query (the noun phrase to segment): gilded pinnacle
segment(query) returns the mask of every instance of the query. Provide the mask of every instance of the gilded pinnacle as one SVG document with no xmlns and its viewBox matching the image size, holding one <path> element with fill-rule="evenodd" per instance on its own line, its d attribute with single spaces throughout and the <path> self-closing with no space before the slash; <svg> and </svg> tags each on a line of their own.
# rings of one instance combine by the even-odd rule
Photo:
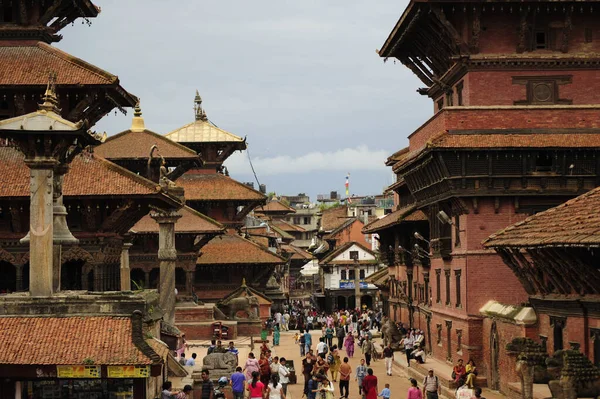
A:
<svg viewBox="0 0 600 399">
<path fill-rule="evenodd" d="M 141 132 L 145 130 L 145 124 L 144 119 L 143 120 L 139 99 L 134 108 L 134 116 L 132 119 L 132 124 L 130 130 L 133 132 Z"/>
<path fill-rule="evenodd" d="M 195 120 L 198 121 L 198 120 L 207 121 L 207 117 L 205 112 L 202 108 L 201 103 L 202 105 L 202 100 L 199 94 L 198 90 L 196 90 L 196 95 L 194 100 L 195 106 L 194 104 L 195 116 Z"/>
<path fill-rule="evenodd" d="M 58 107 L 59 103 L 56 94 L 55 89 L 57 77 L 56 73 L 50 72 L 49 74 L 47 88 L 45 93 L 43 97 L 44 102 L 38 106 L 40 110 L 42 110 L 55 113 L 60 115 L 60 110 Z"/>
</svg>

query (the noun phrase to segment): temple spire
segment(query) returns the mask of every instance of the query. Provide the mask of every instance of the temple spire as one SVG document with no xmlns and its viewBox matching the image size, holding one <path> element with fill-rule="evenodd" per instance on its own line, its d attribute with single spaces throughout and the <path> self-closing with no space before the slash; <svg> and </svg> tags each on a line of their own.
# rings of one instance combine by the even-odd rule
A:
<svg viewBox="0 0 600 399">
<path fill-rule="evenodd" d="M 133 132 L 141 132 L 145 130 L 145 124 L 144 120 L 142 116 L 142 112 L 140 106 L 140 102 L 139 99 L 134 108 L 134 116 L 132 119 L 132 124 L 130 130 Z"/>
<path fill-rule="evenodd" d="M 202 100 L 199 94 L 198 90 L 196 90 L 196 95 L 194 100 L 195 106 L 194 104 L 195 116 L 196 121 L 200 120 L 205 121 L 207 121 L 207 117 L 205 112 L 202 108 L 201 103 L 202 105 Z"/>
<path fill-rule="evenodd" d="M 57 76 L 55 72 L 50 72 L 49 74 L 47 88 L 45 93 L 43 97 L 43 103 L 39 105 L 39 110 L 50 112 L 60 115 L 60 110 L 58 107 L 58 100 L 56 94 L 56 84 Z"/>
</svg>

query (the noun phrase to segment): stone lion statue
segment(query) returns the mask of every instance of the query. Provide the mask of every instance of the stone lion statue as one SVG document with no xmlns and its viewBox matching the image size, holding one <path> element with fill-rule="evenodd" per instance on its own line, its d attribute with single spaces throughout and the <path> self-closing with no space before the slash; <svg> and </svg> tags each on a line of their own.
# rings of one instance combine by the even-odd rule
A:
<svg viewBox="0 0 600 399">
<path fill-rule="evenodd" d="M 236 355 L 229 352 L 223 353 L 212 353 L 204 357 L 202 361 L 203 363 L 202 369 L 210 370 L 210 375 L 211 379 L 215 380 L 223 376 L 230 377 L 234 373 L 237 366 L 238 360 Z"/>
<path fill-rule="evenodd" d="M 218 308 L 230 319 L 259 319 L 258 310 L 259 302 L 257 296 L 247 296 L 245 297 L 241 297 L 233 298 L 228 301 L 217 304 Z M 238 312 L 243 312 L 248 316 L 244 317 L 246 318 L 237 316 Z"/>
</svg>

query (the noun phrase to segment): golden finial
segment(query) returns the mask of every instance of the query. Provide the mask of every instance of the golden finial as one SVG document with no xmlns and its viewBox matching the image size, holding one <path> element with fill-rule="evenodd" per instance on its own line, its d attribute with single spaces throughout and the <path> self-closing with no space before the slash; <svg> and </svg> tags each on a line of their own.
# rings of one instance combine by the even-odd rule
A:
<svg viewBox="0 0 600 399">
<path fill-rule="evenodd" d="M 53 71 L 49 72 L 47 88 L 43 97 L 44 102 L 39 105 L 39 109 L 49 112 L 53 112 L 60 115 L 60 110 L 58 107 L 58 100 L 56 94 L 56 86 L 57 74 Z"/>
<path fill-rule="evenodd" d="M 198 120 L 207 121 L 207 117 L 206 114 L 202 108 L 201 103 L 202 105 L 202 99 L 199 94 L 198 90 L 196 90 L 196 95 L 194 100 L 195 106 L 194 104 L 195 118 L 198 122 Z"/>
<path fill-rule="evenodd" d="M 140 132 L 145 130 L 145 123 L 143 118 L 142 117 L 142 113 L 140 105 L 140 101 L 138 100 L 134 108 L 134 116 L 132 119 L 132 124 L 130 130 L 133 132 Z"/>
<path fill-rule="evenodd" d="M 243 288 L 247 288 L 245 276 L 242 280 L 242 284 L 241 287 Z"/>
</svg>

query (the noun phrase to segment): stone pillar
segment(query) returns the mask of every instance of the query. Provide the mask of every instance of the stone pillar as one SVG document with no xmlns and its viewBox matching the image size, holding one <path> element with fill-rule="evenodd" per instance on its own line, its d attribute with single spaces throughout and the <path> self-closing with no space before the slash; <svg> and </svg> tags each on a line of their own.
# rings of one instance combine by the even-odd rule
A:
<svg viewBox="0 0 600 399">
<path fill-rule="evenodd" d="M 151 288 L 150 287 L 150 272 L 144 270 L 145 280 L 144 282 L 145 286 L 144 288 L 147 289 Z"/>
<path fill-rule="evenodd" d="M 164 313 L 164 320 L 170 324 L 174 324 L 175 312 L 175 274 L 177 255 L 175 244 L 175 223 L 181 216 L 177 211 L 173 210 L 169 211 L 156 210 L 151 212 L 151 216 L 159 225 L 159 243 L 158 258 L 160 262 L 159 304 Z"/>
<path fill-rule="evenodd" d="M 354 264 L 355 284 L 355 307 L 359 309 L 359 313 L 362 309 L 361 308 L 361 300 L 360 279 L 360 270 L 359 266 L 358 261 Z"/>
<path fill-rule="evenodd" d="M 53 194 L 53 167 L 57 161 L 46 160 L 38 161 L 25 161 L 30 169 L 30 285 L 30 293 L 32 297 L 49 296 L 53 295 Z"/>
<path fill-rule="evenodd" d="M 133 244 L 131 243 L 124 243 L 122 249 L 120 261 L 120 291 L 131 291 L 131 286 L 129 250 Z"/>
<path fill-rule="evenodd" d="M 103 274 L 102 265 L 97 263 L 94 267 L 94 285 L 93 290 L 97 292 L 103 291 L 102 290 L 102 284 Z"/>
</svg>

